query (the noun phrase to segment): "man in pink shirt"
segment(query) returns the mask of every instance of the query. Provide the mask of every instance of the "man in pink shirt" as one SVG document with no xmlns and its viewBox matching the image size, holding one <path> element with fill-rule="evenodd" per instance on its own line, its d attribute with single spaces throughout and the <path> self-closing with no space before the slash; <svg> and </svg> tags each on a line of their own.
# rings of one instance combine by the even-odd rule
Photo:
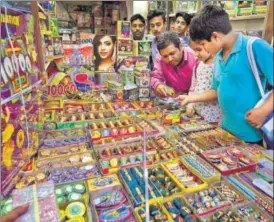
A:
<svg viewBox="0 0 274 222">
<path fill-rule="evenodd" d="M 191 83 L 192 74 L 194 68 L 198 62 L 198 60 L 190 48 L 182 45 L 181 41 L 177 33 L 170 31 L 163 33 L 159 36 L 157 46 L 161 56 L 158 56 L 156 59 L 153 70 L 151 74 L 151 88 L 155 91 L 156 95 L 162 97 L 167 96 L 171 96 L 175 93 L 176 94 L 188 93 Z"/>
</svg>

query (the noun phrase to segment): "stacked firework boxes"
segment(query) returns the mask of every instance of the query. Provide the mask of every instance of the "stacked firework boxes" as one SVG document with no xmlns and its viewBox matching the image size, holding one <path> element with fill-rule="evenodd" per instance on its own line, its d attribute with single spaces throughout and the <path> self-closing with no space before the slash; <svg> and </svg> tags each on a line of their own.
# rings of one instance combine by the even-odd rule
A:
<svg viewBox="0 0 274 222">
<path fill-rule="evenodd" d="M 151 92 L 150 87 L 150 71 L 147 66 L 142 66 L 138 67 L 135 67 L 135 72 L 136 84 L 139 88 L 139 100 L 143 101 L 147 101 L 150 100 L 150 96 Z M 141 41 L 134 41 L 134 48 L 133 52 L 135 56 L 139 56 L 144 58 L 149 63 L 152 52 L 152 41 L 143 40 Z"/>
<path fill-rule="evenodd" d="M 130 21 L 118 21 L 117 26 L 117 34 L 118 40 L 117 44 L 118 64 L 120 79 L 124 86 L 124 96 L 125 100 L 138 99 L 142 101 L 150 100 L 150 71 L 148 68 L 149 63 L 152 50 L 152 42 L 144 40 L 145 41 L 136 41 L 132 40 L 130 33 Z"/>
<path fill-rule="evenodd" d="M 130 101 L 137 100 L 138 98 L 138 91 L 134 81 L 134 75 L 133 71 L 134 69 L 134 65 L 132 61 L 133 51 L 133 41 L 131 37 L 130 28 L 130 22 L 128 21 L 118 21 L 117 24 L 117 68 L 119 75 L 119 82 L 123 84 L 123 88 L 124 100 L 126 101 Z"/>
</svg>

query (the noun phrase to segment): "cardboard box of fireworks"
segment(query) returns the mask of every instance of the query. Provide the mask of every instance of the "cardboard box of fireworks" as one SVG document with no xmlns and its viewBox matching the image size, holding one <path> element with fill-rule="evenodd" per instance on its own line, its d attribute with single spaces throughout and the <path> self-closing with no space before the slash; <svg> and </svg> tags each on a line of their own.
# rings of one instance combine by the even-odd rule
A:
<svg viewBox="0 0 274 222">
<path fill-rule="evenodd" d="M 123 221 L 130 221 L 135 222 L 136 218 L 135 213 L 131 206 L 129 198 L 127 196 L 125 191 L 116 174 L 111 175 L 102 177 L 88 180 L 87 183 L 88 184 L 92 215 L 93 221 L 112 221 L 116 220 Z"/>
</svg>

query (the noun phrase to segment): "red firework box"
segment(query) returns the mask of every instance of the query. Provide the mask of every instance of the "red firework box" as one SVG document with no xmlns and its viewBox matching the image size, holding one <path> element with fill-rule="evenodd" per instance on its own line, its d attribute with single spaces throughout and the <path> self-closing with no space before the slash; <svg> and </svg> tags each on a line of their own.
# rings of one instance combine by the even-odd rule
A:
<svg viewBox="0 0 274 222">
<path fill-rule="evenodd" d="M 97 146 L 95 149 L 96 154 L 99 160 L 100 159 L 106 159 L 110 157 L 119 157 L 122 155 L 132 155 L 139 154 L 143 152 L 144 152 L 144 148 L 143 144 L 139 141 L 135 141 L 137 142 L 133 142 L 130 144 L 121 144 L 114 146 L 110 145 L 106 145 L 103 147 Z M 155 152 L 158 148 L 156 144 L 151 140 L 150 140 L 147 142 L 146 149 L 148 152 Z"/>
<path fill-rule="evenodd" d="M 231 146 L 231 147 L 220 148 L 208 151 L 203 152 L 201 155 L 218 170 L 220 171 L 222 175 L 227 176 L 238 172 L 249 171 L 255 171 L 257 167 L 257 162 L 251 159 L 243 153 L 241 149 L 239 147 L 235 147 Z"/>
</svg>

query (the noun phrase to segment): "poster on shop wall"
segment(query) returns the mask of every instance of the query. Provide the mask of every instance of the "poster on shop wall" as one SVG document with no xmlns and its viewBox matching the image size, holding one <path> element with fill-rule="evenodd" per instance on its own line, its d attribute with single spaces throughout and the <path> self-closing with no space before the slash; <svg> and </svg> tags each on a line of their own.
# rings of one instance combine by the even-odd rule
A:
<svg viewBox="0 0 274 222">
<path fill-rule="evenodd" d="M 84 43 L 86 44 L 79 44 L 81 45 L 73 44 L 69 44 L 63 45 L 64 53 L 64 59 L 66 64 L 69 68 L 67 72 L 78 90 L 84 92 L 92 90 L 95 81 L 94 78 L 94 73 L 93 48 L 93 44 L 89 43 Z"/>
<path fill-rule="evenodd" d="M 110 35 L 96 35 L 93 40 L 94 50 L 94 59 L 95 71 L 98 72 L 115 72 L 116 63 L 117 51 L 117 41 L 116 36 Z"/>
</svg>

